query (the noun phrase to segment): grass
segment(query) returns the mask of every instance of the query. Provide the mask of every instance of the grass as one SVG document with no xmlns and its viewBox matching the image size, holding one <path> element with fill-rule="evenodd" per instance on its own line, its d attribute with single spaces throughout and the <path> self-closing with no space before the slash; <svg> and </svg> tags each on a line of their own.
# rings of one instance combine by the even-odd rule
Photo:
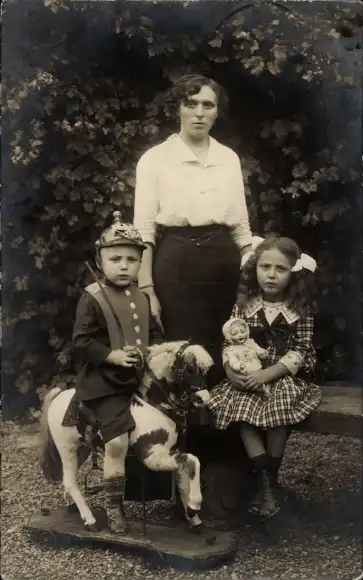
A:
<svg viewBox="0 0 363 580">
<path fill-rule="evenodd" d="M 324 578 L 331 580 L 351 580 L 359 574 L 362 568 L 361 491 L 361 442 L 350 438 L 299 433 L 290 437 L 281 475 L 281 482 L 294 490 L 294 496 L 283 505 L 280 514 L 263 526 L 244 517 L 237 531 L 239 538 L 239 550 L 234 562 L 219 569 L 199 573 L 168 570 L 165 576 L 174 579 L 262 580 L 287 579 L 310 580 Z M 146 580 L 159 578 L 160 572 L 151 569 L 141 558 L 101 549 L 70 547 L 66 549 L 46 550 L 33 542 L 24 529 L 27 519 L 45 505 L 52 508 L 64 505 L 62 489 L 46 482 L 38 466 L 38 433 L 36 424 L 24 425 L 4 423 L 2 427 L 2 577 L 7 580 L 81 580 L 115 578 L 142 578 Z M 164 503 L 156 502 L 149 506 L 156 518 L 168 519 L 171 509 Z M 128 504 L 127 509 L 135 519 L 141 517 L 140 504 Z M 90 502 L 98 506 L 102 500 L 101 495 Z"/>
</svg>

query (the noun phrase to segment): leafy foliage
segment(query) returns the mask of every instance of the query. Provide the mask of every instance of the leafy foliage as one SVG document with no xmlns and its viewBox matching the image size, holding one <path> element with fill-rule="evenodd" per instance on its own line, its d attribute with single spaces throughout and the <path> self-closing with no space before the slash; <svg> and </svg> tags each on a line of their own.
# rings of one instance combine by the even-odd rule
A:
<svg viewBox="0 0 363 580">
<path fill-rule="evenodd" d="M 356 308 L 359 297 L 359 228 L 360 154 L 357 127 L 361 104 L 361 53 L 359 47 L 341 37 L 342 22 L 355 17 L 354 5 L 342 4 L 338 24 L 327 2 L 319 13 L 308 4 L 290 8 L 284 3 L 226 3 L 206 19 L 206 7 L 179 3 L 126 3 L 41 0 L 30 3 L 8 0 L 3 15 L 5 31 L 4 64 L 4 169 L 3 238 L 5 243 L 3 283 L 4 301 L 4 390 L 7 402 L 21 408 L 35 404 L 50 384 L 71 384 L 74 379 L 69 349 L 76 300 L 87 279 L 83 263 L 93 254 L 93 243 L 112 210 L 118 207 L 126 220 L 132 219 L 136 161 L 144 151 L 178 128 L 166 93 L 175 79 L 186 72 L 202 71 L 221 81 L 230 96 L 230 115 L 216 126 L 215 136 L 238 151 L 243 168 L 252 226 L 258 235 L 274 229 L 295 238 L 320 264 L 321 315 L 318 336 L 321 357 L 320 378 L 352 377 L 359 362 Z"/>
</svg>

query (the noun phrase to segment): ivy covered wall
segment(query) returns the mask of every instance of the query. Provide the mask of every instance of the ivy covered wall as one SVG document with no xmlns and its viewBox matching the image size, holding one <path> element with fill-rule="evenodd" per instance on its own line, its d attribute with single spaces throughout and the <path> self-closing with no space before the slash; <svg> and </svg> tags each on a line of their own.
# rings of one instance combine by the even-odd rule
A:
<svg viewBox="0 0 363 580">
<path fill-rule="evenodd" d="M 178 128 L 166 96 L 173 80 L 185 72 L 202 71 L 224 84 L 230 99 L 229 114 L 215 126 L 214 136 L 237 151 L 243 168 L 252 227 L 256 235 L 275 230 L 297 239 L 303 250 L 315 256 L 320 267 L 318 272 L 320 313 L 317 320 L 318 372 L 319 380 L 359 380 L 361 367 L 360 316 L 361 245 L 361 169 L 362 53 L 358 3 L 298 2 L 285 3 L 247 2 L 116 2 L 45 0 L 32 1 L 8 0 L 3 11 L 3 82 L 4 86 L 3 157 L 3 388 L 5 411 L 10 414 L 38 404 L 46 389 L 53 384 L 73 384 L 73 369 L 70 353 L 70 337 L 77 298 L 87 278 L 83 262 L 92 255 L 94 241 L 113 208 L 121 209 L 125 220 L 132 220 L 136 162 L 143 152 Z"/>
</svg>

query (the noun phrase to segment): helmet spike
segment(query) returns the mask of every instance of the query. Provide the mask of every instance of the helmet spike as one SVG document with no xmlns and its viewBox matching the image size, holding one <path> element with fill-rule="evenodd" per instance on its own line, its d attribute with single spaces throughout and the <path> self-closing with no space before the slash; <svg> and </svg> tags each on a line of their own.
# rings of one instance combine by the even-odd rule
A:
<svg viewBox="0 0 363 580">
<path fill-rule="evenodd" d="M 119 223 L 122 223 L 122 216 L 120 211 L 118 210 L 117 210 L 113 212 L 113 222 L 115 225 Z"/>
</svg>

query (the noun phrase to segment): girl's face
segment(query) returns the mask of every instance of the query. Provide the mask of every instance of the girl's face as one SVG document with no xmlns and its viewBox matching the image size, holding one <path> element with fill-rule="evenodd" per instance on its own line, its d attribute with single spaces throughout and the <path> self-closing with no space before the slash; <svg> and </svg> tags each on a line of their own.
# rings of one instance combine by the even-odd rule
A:
<svg viewBox="0 0 363 580">
<path fill-rule="evenodd" d="M 273 248 L 268 250 L 263 251 L 257 261 L 256 268 L 257 278 L 258 284 L 262 292 L 264 298 L 272 302 L 283 300 L 285 291 L 289 282 L 293 265 L 289 259 L 277 249 Z"/>
<path fill-rule="evenodd" d="M 203 86 L 197 94 L 189 96 L 186 102 L 180 104 L 180 122 L 181 132 L 188 137 L 194 139 L 201 139 L 208 135 L 218 115 L 218 102 L 216 93 L 208 86 Z"/>
<path fill-rule="evenodd" d="M 230 331 L 230 335 L 232 340 L 234 344 L 243 344 L 247 338 L 248 331 L 247 330 L 247 326 L 236 321 L 231 326 Z"/>
<path fill-rule="evenodd" d="M 125 287 L 137 279 L 138 274 L 141 262 L 141 253 L 139 248 L 133 246 L 121 245 L 122 246 L 106 247 L 101 249 L 100 254 L 100 266 L 106 279 L 118 287 Z"/>
</svg>

